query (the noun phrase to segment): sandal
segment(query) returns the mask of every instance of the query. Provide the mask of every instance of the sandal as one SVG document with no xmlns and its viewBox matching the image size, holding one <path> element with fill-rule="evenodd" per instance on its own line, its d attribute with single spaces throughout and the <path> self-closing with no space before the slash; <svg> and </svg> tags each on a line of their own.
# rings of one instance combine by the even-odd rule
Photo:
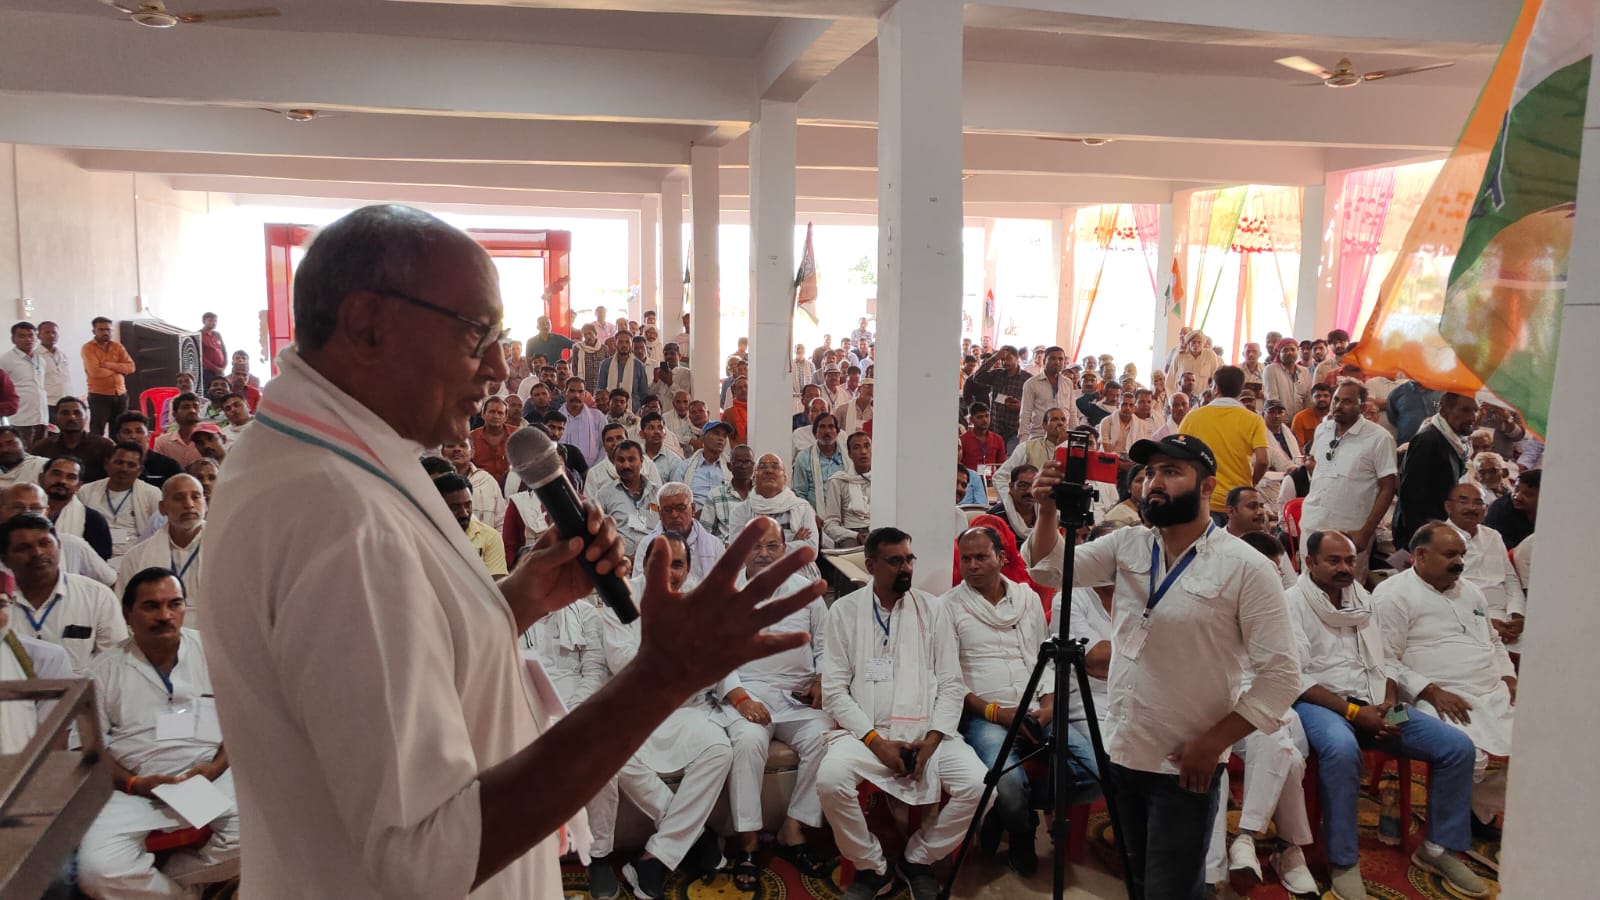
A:
<svg viewBox="0 0 1600 900">
<path fill-rule="evenodd" d="M 746 851 L 738 851 L 733 856 L 733 864 L 731 872 L 732 880 L 736 889 L 745 893 L 755 893 L 760 883 L 760 868 L 755 861 L 755 853 Z"/>
<path fill-rule="evenodd" d="M 807 844 L 787 845 L 779 844 L 776 848 L 776 855 L 787 861 L 801 874 L 808 877 L 819 878 L 828 877 L 832 867 L 832 860 L 818 855 Z"/>
</svg>

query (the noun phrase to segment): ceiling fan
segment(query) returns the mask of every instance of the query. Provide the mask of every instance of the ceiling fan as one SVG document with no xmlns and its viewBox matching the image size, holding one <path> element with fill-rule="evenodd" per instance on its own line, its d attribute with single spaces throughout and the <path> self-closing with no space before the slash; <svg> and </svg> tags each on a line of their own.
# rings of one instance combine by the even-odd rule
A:
<svg viewBox="0 0 1600 900">
<path fill-rule="evenodd" d="M 1276 64 L 1319 78 L 1320 82 L 1306 83 L 1300 86 L 1325 86 L 1335 88 L 1346 88 L 1356 86 L 1366 82 L 1406 75 L 1453 66 L 1455 62 L 1449 61 L 1362 73 L 1356 72 L 1349 58 L 1341 58 L 1332 71 L 1304 57 L 1292 56 L 1275 60 Z"/>
<path fill-rule="evenodd" d="M 1071 137 L 1035 136 L 1042 140 L 1058 142 L 1076 143 L 1089 147 L 1100 147 L 1111 143 L 1115 139 L 1100 137 Z"/>
<path fill-rule="evenodd" d="M 274 7 L 182 13 L 169 11 L 161 0 L 138 0 L 132 3 L 121 0 L 100 0 L 104 4 L 125 15 L 130 21 L 146 27 L 162 29 L 171 28 L 181 24 L 200 24 L 224 21 L 271 17 L 280 16 L 280 11 Z"/>
<path fill-rule="evenodd" d="M 281 116 L 291 122 L 304 123 L 327 118 L 335 114 L 326 111 L 309 108 L 289 108 L 283 109 L 262 107 L 257 109 Z"/>
</svg>

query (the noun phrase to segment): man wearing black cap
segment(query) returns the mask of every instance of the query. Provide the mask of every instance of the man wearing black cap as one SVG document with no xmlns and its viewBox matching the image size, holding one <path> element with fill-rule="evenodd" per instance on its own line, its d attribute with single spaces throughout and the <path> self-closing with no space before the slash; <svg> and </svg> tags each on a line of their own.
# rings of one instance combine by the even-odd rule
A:
<svg viewBox="0 0 1600 900">
<path fill-rule="evenodd" d="M 1108 796 L 1114 794 L 1138 895 L 1148 900 L 1181 900 L 1200 896 L 1210 828 L 1218 804 L 1217 776 L 1233 744 L 1255 731 L 1275 732 L 1301 690 L 1298 654 L 1279 576 L 1266 558 L 1209 520 L 1207 499 L 1216 487 L 1216 459 L 1203 441 L 1189 434 L 1134 443 L 1129 457 L 1149 467 L 1141 513 L 1150 527 L 1127 527 L 1075 548 L 1073 587 L 1113 584 L 1114 653 L 1110 669 L 1105 741 L 1110 764 Z M 1065 558 L 1052 491 L 1062 473 L 1052 460 L 1034 482 L 1039 512 L 1024 554 L 1034 579 L 1048 586 L 1062 586 Z M 1255 672 L 1250 688 L 1240 691 L 1246 668 Z"/>
</svg>

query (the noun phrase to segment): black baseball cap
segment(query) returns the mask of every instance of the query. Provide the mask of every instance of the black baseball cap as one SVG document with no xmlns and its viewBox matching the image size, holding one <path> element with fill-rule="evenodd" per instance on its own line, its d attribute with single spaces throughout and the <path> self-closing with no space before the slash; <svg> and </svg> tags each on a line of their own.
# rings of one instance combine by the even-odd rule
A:
<svg viewBox="0 0 1600 900">
<path fill-rule="evenodd" d="M 1215 475 L 1217 470 L 1215 457 L 1210 448 L 1201 440 L 1193 436 L 1184 434 L 1176 434 L 1164 437 L 1158 441 L 1144 439 L 1136 442 L 1129 450 L 1129 457 L 1135 462 L 1141 464 L 1149 464 L 1151 455 L 1159 454 L 1174 458 L 1199 462 L 1211 475 Z"/>
</svg>

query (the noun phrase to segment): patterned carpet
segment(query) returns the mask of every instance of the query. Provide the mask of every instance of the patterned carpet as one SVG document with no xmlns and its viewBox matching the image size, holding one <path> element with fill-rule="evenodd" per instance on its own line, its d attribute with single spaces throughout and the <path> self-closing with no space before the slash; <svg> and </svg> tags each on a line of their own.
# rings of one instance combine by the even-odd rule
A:
<svg viewBox="0 0 1600 900">
<path fill-rule="evenodd" d="M 1379 840 L 1379 798 L 1363 792 L 1359 812 L 1362 870 L 1372 900 L 1463 900 L 1463 896 L 1447 887 L 1440 879 L 1409 866 L 1409 853 Z M 666 900 L 837 900 L 841 895 L 837 868 L 827 880 L 804 877 L 765 848 L 759 858 L 763 864 L 760 885 L 753 896 L 736 890 L 729 875 L 721 872 L 709 882 L 676 875 L 669 879 Z M 1011 874 L 993 860 L 971 859 L 954 892 L 954 897 L 990 900 L 1031 900 L 1049 895 L 1049 840 L 1040 827 L 1040 872 L 1027 881 Z M 1121 898 L 1119 869 L 1108 816 L 1100 812 L 1090 818 L 1088 860 L 1070 871 L 1068 883 L 1078 885 L 1070 896 Z M 1292 896 L 1277 884 L 1269 866 L 1265 866 L 1267 883 L 1258 883 L 1250 873 L 1236 873 L 1221 896 L 1266 900 L 1285 900 Z M 574 861 L 563 867 L 564 889 L 569 900 L 588 900 L 586 874 Z M 1413 778 L 1413 831 L 1422 828 L 1420 818 L 1426 808 L 1425 784 L 1421 775 Z M 897 835 L 884 811 L 875 808 L 868 813 L 877 834 Z M 1476 872 L 1491 884 L 1491 896 L 1499 894 L 1495 870 L 1476 861 L 1469 861 Z M 1478 843 L 1473 851 L 1485 860 L 1498 861 L 1498 843 Z M 1237 830 L 1238 798 L 1230 802 L 1230 838 Z M 909 900 L 909 894 L 902 882 L 890 900 Z M 1312 865 L 1322 887 L 1327 888 L 1326 871 Z M 898 849 L 890 836 L 889 854 L 896 857 Z M 1396 776 L 1385 776 L 1385 785 L 1392 785 Z M 629 897 L 627 885 L 622 881 L 624 896 Z M 1331 892 L 1320 895 L 1331 900 Z"/>
</svg>

